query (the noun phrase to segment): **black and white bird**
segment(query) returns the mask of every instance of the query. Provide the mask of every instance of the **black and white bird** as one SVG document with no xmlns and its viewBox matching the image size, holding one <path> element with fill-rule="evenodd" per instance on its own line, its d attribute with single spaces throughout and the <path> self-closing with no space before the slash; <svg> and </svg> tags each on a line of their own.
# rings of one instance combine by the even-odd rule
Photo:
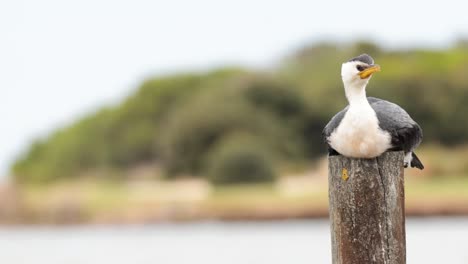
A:
<svg viewBox="0 0 468 264">
<path fill-rule="evenodd" d="M 323 134 L 329 148 L 330 155 L 340 154 L 348 157 L 359 158 L 374 158 L 389 150 L 401 150 L 405 152 L 404 165 L 418 168 L 422 170 L 424 166 L 413 151 L 422 142 L 422 129 L 409 115 L 406 111 L 396 104 L 380 99 L 366 96 L 366 87 L 373 73 L 380 71 L 380 66 L 375 64 L 373 58 L 365 53 L 342 64 L 341 75 L 347 100 L 349 105 L 333 117 L 323 130 Z"/>
</svg>

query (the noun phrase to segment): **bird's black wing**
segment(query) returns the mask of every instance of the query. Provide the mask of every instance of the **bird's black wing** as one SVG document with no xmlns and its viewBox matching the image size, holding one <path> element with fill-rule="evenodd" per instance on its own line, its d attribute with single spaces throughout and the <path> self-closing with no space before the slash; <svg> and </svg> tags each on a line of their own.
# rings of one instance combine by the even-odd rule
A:
<svg viewBox="0 0 468 264">
<path fill-rule="evenodd" d="M 376 113 L 379 123 L 380 128 L 390 133 L 391 137 L 391 143 L 394 150 L 402 150 L 406 152 L 410 152 L 419 145 L 422 140 L 423 135 L 420 127 L 409 115 L 403 108 L 395 104 L 378 98 L 368 97 L 369 103 Z"/>
</svg>

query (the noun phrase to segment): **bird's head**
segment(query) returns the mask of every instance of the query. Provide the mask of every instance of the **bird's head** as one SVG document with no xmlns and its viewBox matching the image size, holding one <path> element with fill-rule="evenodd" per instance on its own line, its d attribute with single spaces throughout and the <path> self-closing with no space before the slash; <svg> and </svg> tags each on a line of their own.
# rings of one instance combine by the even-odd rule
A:
<svg viewBox="0 0 468 264">
<path fill-rule="evenodd" d="M 380 71 L 380 66 L 374 63 L 374 61 L 372 57 L 366 54 L 362 54 L 342 64 L 341 73 L 342 79 L 345 87 L 352 87 L 361 88 L 366 86 L 369 80 L 373 73 Z"/>
</svg>

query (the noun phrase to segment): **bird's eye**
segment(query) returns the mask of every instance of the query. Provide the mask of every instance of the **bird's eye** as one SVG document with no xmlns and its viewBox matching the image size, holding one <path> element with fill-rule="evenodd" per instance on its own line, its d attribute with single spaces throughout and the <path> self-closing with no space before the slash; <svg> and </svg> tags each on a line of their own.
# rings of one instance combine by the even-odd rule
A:
<svg viewBox="0 0 468 264">
<path fill-rule="evenodd" d="M 359 72 L 360 71 L 364 70 L 364 67 L 361 65 L 357 65 L 356 68 Z"/>
</svg>

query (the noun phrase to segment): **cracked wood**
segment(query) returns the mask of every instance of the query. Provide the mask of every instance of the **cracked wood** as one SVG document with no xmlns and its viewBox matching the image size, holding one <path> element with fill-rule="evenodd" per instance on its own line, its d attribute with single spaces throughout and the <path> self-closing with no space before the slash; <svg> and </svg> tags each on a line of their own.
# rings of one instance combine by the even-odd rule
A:
<svg viewBox="0 0 468 264">
<path fill-rule="evenodd" d="M 365 264 L 369 263 L 402 264 L 406 263 L 404 199 L 404 191 L 403 152 L 387 152 L 376 158 L 372 159 L 356 159 L 339 156 L 329 156 L 329 193 L 332 247 L 332 264 Z"/>
</svg>

